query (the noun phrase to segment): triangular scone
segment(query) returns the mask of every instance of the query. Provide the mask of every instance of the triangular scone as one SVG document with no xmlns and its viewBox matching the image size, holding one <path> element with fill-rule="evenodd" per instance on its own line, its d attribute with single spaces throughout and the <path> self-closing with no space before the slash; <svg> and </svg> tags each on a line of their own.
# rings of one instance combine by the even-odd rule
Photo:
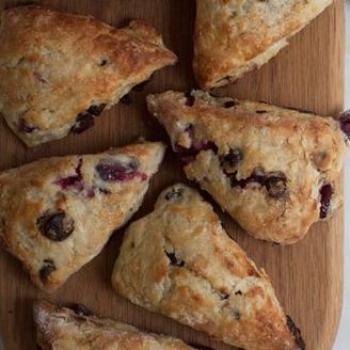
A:
<svg viewBox="0 0 350 350">
<path fill-rule="evenodd" d="M 136 85 L 146 80 L 157 70 L 176 61 L 176 56 L 165 47 L 160 36 L 154 28 L 140 21 L 133 21 L 126 28 L 116 29 L 91 17 L 63 13 L 35 6 L 23 6 L 5 10 L 0 31 L 0 111 L 10 128 L 29 146 L 34 146 L 51 140 L 64 138 L 70 131 L 80 133 L 94 124 L 94 117 L 98 116 L 104 108 L 108 108 L 115 104 Z"/>
<path fill-rule="evenodd" d="M 58 307 L 47 302 L 41 301 L 34 305 L 34 318 L 37 328 L 37 340 L 38 344 L 42 350 L 136 350 L 189 350 L 194 349 L 178 339 L 166 336 L 142 332 L 133 326 L 110 319 L 104 318 L 99 318 L 93 315 L 84 305 L 76 304 L 69 307 Z"/>
<path fill-rule="evenodd" d="M 195 76 L 201 88 L 206 89 L 222 86 L 241 77 L 245 73 L 266 63 L 284 47 L 288 44 L 288 39 L 302 29 L 328 6 L 333 0 L 270 0 L 266 1 L 256 0 L 197 0 L 197 10 L 194 42 L 195 46 L 194 65 Z"/>
<path fill-rule="evenodd" d="M 183 185 L 179 184 L 167 189 L 161 194 L 152 213 L 145 217 L 131 224 L 127 231 L 113 271 L 112 282 L 116 292 L 135 303 L 152 311 L 161 313 L 195 329 L 205 332 L 228 344 L 249 350 L 288 350 L 305 349 L 299 332 L 289 317 L 286 317 L 276 297 L 269 278 L 263 270 L 259 270 L 240 247 L 228 236 L 222 227 L 219 219 L 209 204 L 205 202 L 197 192 Z"/>
<path fill-rule="evenodd" d="M 293 243 L 304 237 L 312 224 L 320 219 L 328 218 L 340 204 L 342 195 L 336 181 L 342 168 L 343 155 L 346 148 L 345 137 L 340 128 L 338 122 L 333 119 L 281 108 L 261 103 L 233 100 L 229 98 L 216 98 L 201 92 L 194 92 L 190 95 L 170 91 L 163 94 L 148 97 L 148 105 L 150 110 L 165 127 L 170 136 L 174 150 L 179 153 L 185 163 L 184 168 L 187 177 L 198 182 L 244 229 L 257 238 L 285 244 Z"/>
<path fill-rule="evenodd" d="M 0 174 L 0 238 L 4 243 L 6 249 L 20 260 L 28 271 L 34 283 L 41 288 L 50 291 L 60 287 L 70 275 L 77 271 L 100 252 L 114 230 L 123 225 L 139 207 L 148 188 L 151 176 L 157 171 L 164 154 L 164 146 L 159 143 L 136 144 L 94 155 L 80 155 L 43 159 L 18 168 L 6 171 Z"/>
</svg>

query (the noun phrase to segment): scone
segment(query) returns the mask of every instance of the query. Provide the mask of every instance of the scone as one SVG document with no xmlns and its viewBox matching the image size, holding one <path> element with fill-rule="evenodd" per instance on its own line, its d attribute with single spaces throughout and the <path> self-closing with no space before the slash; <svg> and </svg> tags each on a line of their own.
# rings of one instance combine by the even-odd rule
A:
<svg viewBox="0 0 350 350">
<path fill-rule="evenodd" d="M 94 125 L 94 120 L 103 110 L 115 104 L 136 85 L 148 79 L 156 70 L 175 63 L 177 57 L 165 47 L 159 34 L 153 27 L 140 21 L 132 21 L 128 27 L 116 29 L 91 17 L 63 13 L 35 6 L 22 6 L 9 9 L 4 11 L 0 33 L 0 112 L 16 135 L 30 147 L 49 141 L 62 138 L 71 132 L 79 133 Z"/>
<path fill-rule="evenodd" d="M 259 270 L 240 247 L 227 235 L 211 206 L 203 200 L 197 192 L 183 185 L 179 184 L 166 189 L 160 196 L 152 213 L 145 217 L 131 224 L 126 233 L 112 276 L 112 283 L 116 292 L 148 310 L 163 314 L 193 328 L 207 333 L 230 345 L 249 350 L 300 350 L 305 348 L 299 331 L 290 318 L 286 317 L 276 297 L 269 278 L 263 270 Z"/>
<path fill-rule="evenodd" d="M 183 160 L 185 173 L 190 180 L 194 180 L 216 200 L 245 230 L 256 238 L 284 244 L 294 243 L 304 237 L 312 224 L 321 219 L 328 219 L 342 202 L 342 192 L 337 186 L 337 179 L 342 168 L 344 152 L 346 148 L 345 135 L 341 130 L 339 123 L 333 119 L 281 108 L 261 103 L 233 100 L 229 98 L 215 98 L 206 93 L 198 91 L 189 95 L 170 91 L 165 93 L 148 97 L 148 108 L 165 127 L 170 136 L 173 148 Z"/>
<path fill-rule="evenodd" d="M 47 291 L 51 291 L 61 286 L 69 276 L 78 270 L 100 252 L 114 230 L 122 226 L 138 209 L 148 188 L 150 179 L 157 170 L 164 153 L 164 146 L 159 143 L 136 144 L 94 155 L 77 155 L 43 159 L 0 174 L 0 237 L 6 249 L 21 261 L 36 285 Z"/>
<path fill-rule="evenodd" d="M 37 328 L 37 340 L 38 344 L 42 350 L 189 350 L 194 349 L 178 339 L 166 336 L 147 333 L 142 332 L 134 327 L 111 319 L 99 318 L 93 315 L 84 305 L 76 304 L 69 307 L 58 307 L 45 301 L 41 301 L 34 305 L 34 318 Z"/>
<path fill-rule="evenodd" d="M 271 0 L 267 1 L 255 0 L 197 0 L 197 8 L 194 43 L 194 71 L 199 86 L 204 89 L 209 89 L 225 85 L 240 78 L 243 74 L 266 63 L 288 44 L 288 39 L 302 29 L 332 3 L 332 0 Z"/>
</svg>

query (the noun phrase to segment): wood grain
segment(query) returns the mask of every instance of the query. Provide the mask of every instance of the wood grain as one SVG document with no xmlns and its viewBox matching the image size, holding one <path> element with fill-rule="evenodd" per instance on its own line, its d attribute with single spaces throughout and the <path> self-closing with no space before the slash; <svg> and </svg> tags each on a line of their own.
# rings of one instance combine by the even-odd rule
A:
<svg viewBox="0 0 350 350">
<path fill-rule="evenodd" d="M 20 143 L 1 121 L 0 126 L 0 169 L 7 169 L 45 156 L 49 156 L 102 151 L 111 146 L 123 145 L 141 136 L 153 140 L 166 139 L 164 132 L 148 115 L 145 106 L 145 95 L 169 89 L 190 89 L 194 84 L 191 66 L 192 52 L 192 31 L 195 7 L 194 1 L 184 0 L 74 0 L 48 0 L 37 2 L 63 10 L 93 15 L 117 26 L 131 18 L 142 18 L 154 24 L 163 33 L 166 44 L 179 55 L 179 63 L 176 67 L 164 69 L 156 74 L 144 91 L 132 93 L 133 104 L 129 106 L 120 104 L 99 118 L 94 128 L 79 136 L 70 136 L 62 140 L 29 150 Z M 330 350 L 336 333 L 342 301 L 343 259 L 343 215 L 341 210 L 330 222 L 316 224 L 304 241 L 290 247 L 282 247 L 267 243 L 258 242 L 244 234 L 230 219 L 218 211 L 227 230 L 259 265 L 264 267 L 271 276 L 278 295 L 286 310 L 301 328 L 309 350 Z M 140 328 L 178 336 L 189 342 L 199 343 L 220 350 L 230 348 L 168 319 L 145 311 L 116 296 L 111 289 L 110 278 L 112 267 L 118 251 L 124 229 L 120 230 L 112 238 L 102 253 L 78 272 L 54 295 L 46 296 L 33 287 L 18 261 L 5 252 L 0 251 L 0 331 L 4 339 L 6 350 L 35 349 L 35 336 L 31 313 L 33 299 L 44 297 L 59 302 L 83 302 L 98 313 L 131 323 Z M 339 0 L 301 33 L 291 40 L 290 46 L 260 70 L 249 74 L 235 85 L 221 90 L 222 94 L 271 102 L 279 105 L 309 110 L 324 114 L 334 114 L 342 109 L 343 99 L 344 2 Z M 143 206 L 135 217 L 139 217 L 150 211 L 157 196 L 164 187 L 184 178 L 179 164 L 169 152 L 159 173 L 154 179 Z M 22 1 L 5 1 L 6 6 L 17 4 Z"/>
</svg>

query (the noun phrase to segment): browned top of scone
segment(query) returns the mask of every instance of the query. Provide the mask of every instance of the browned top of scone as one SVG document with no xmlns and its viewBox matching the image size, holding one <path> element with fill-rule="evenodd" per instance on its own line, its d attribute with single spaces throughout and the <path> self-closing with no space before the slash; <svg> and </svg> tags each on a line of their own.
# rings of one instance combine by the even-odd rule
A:
<svg viewBox="0 0 350 350">
<path fill-rule="evenodd" d="M 198 0 L 194 42 L 195 46 L 194 69 L 197 80 L 201 88 L 211 88 L 224 85 L 241 77 L 244 73 L 265 63 L 280 51 L 288 42 L 289 37 L 299 31 L 327 7 L 333 0 L 313 0 L 309 1 L 297 0 L 244 1 L 236 0 Z"/>
<path fill-rule="evenodd" d="M 0 173 L 0 237 L 5 244 L 5 248 L 22 262 L 35 284 L 46 291 L 51 291 L 61 286 L 69 276 L 78 270 L 100 252 L 113 231 L 125 223 L 140 206 L 152 175 L 157 171 L 164 154 L 164 146 L 160 143 L 144 143 L 127 146 L 92 155 L 76 155 L 43 159 L 23 166 Z"/>
<path fill-rule="evenodd" d="M 59 307 L 44 301 L 39 301 L 34 306 L 34 318 L 37 328 L 37 341 L 42 350 L 58 349 L 63 350 L 75 349 L 94 350 L 189 350 L 194 349 L 178 339 L 167 336 L 142 332 L 133 326 L 110 319 L 94 316 L 84 305 L 78 304 L 71 305 L 68 307 Z"/>
<path fill-rule="evenodd" d="M 33 145 L 65 136 L 75 123 L 77 116 L 88 112 L 93 115 L 101 112 L 103 108 L 112 106 L 135 85 L 149 78 L 153 72 L 176 61 L 176 56 L 165 47 L 159 33 L 150 25 L 141 21 L 133 21 L 125 28 L 117 29 L 90 16 L 86 16 L 64 13 L 37 6 L 22 6 L 5 10 L 0 31 L 0 110 L 10 127 L 29 145 Z"/>
<path fill-rule="evenodd" d="M 257 268 L 242 249 L 227 235 L 212 207 L 202 199 L 198 192 L 182 184 L 176 184 L 166 189 L 160 194 L 153 212 L 130 225 L 126 233 L 112 276 L 112 282 L 116 292 L 135 303 L 151 311 L 163 314 L 193 328 L 207 333 L 230 345 L 252 350 L 300 350 L 287 324 L 287 319 L 277 299 L 269 278 L 263 270 Z"/>
<path fill-rule="evenodd" d="M 320 219 L 329 218 L 342 202 L 342 195 L 337 185 L 337 180 L 341 171 L 346 147 L 346 137 L 337 121 L 329 117 L 324 117 L 256 102 L 234 100 L 230 98 L 216 98 L 200 91 L 195 92 L 191 95 L 169 91 L 164 93 L 148 97 L 148 105 L 151 112 L 163 124 L 170 136 L 174 149 L 184 161 L 184 167 L 186 174 L 191 180 L 195 180 L 247 231 L 257 238 L 284 243 L 293 243 L 304 237 L 312 224 Z"/>
</svg>

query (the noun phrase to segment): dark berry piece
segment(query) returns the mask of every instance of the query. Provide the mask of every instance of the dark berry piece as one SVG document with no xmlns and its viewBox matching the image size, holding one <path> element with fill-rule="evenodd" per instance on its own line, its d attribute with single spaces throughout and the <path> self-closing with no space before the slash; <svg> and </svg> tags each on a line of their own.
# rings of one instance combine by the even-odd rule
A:
<svg viewBox="0 0 350 350">
<path fill-rule="evenodd" d="M 174 266 L 183 267 L 185 264 L 186 263 L 182 260 L 178 260 L 175 254 L 176 253 L 173 253 L 165 252 L 167 256 L 170 261 L 170 264 Z"/>
<path fill-rule="evenodd" d="M 185 105 L 191 107 L 193 106 L 195 101 L 195 97 L 190 94 L 191 93 L 187 93 L 185 94 L 186 100 Z"/>
<path fill-rule="evenodd" d="M 131 105 L 132 103 L 132 99 L 130 95 L 128 94 L 124 95 L 120 100 L 120 102 L 121 102 L 126 105 Z"/>
<path fill-rule="evenodd" d="M 181 198 L 184 192 L 184 188 L 174 188 L 170 190 L 172 191 L 167 192 L 165 196 L 165 199 L 169 201 L 173 201 L 178 199 Z"/>
<path fill-rule="evenodd" d="M 55 212 L 46 212 L 37 220 L 37 224 L 40 231 L 44 236 L 53 241 L 59 242 L 65 240 L 71 235 L 74 230 L 74 220 L 70 217 L 62 210 L 59 210 Z"/>
<path fill-rule="evenodd" d="M 99 192 L 104 194 L 107 195 L 111 194 L 111 191 L 107 189 L 101 188 L 99 188 Z"/>
<path fill-rule="evenodd" d="M 191 138 L 193 137 L 194 132 L 194 128 L 193 123 L 192 125 L 191 123 L 187 125 L 184 131 L 188 133 Z"/>
<path fill-rule="evenodd" d="M 250 184 L 255 183 L 265 187 L 268 193 L 271 197 L 276 199 L 281 198 L 287 193 L 287 179 L 285 175 L 281 172 L 273 172 L 266 174 L 263 169 L 256 168 L 253 173 L 253 174 L 246 178 L 237 179 L 237 171 L 232 174 L 225 172 L 230 179 L 232 187 L 239 187 L 243 189 Z"/>
<path fill-rule="evenodd" d="M 107 65 L 108 64 L 108 60 L 106 59 L 102 59 L 99 64 L 99 66 L 102 66 L 100 67 Z"/>
<path fill-rule="evenodd" d="M 47 283 L 47 281 L 52 272 L 56 271 L 56 267 L 53 260 L 51 259 L 45 259 L 43 262 L 43 264 L 39 272 L 39 274 L 40 278 L 43 283 Z"/>
<path fill-rule="evenodd" d="M 241 290 L 239 290 L 235 292 L 235 295 L 242 295 L 243 294 Z"/>
<path fill-rule="evenodd" d="M 283 173 L 279 173 L 275 175 L 269 175 L 266 180 L 265 185 L 269 195 L 274 198 L 279 198 L 285 195 L 287 191 L 287 181 L 286 177 Z"/>
<path fill-rule="evenodd" d="M 333 187 L 329 184 L 324 184 L 320 189 L 320 204 L 321 202 L 320 210 L 320 218 L 323 219 L 327 217 L 331 202 L 331 199 L 334 192 Z"/>
<path fill-rule="evenodd" d="M 31 133 L 38 129 L 39 128 L 30 125 L 22 118 L 20 118 L 18 124 L 18 131 L 20 132 L 27 133 Z"/>
<path fill-rule="evenodd" d="M 262 185 L 260 186 L 265 186 L 266 177 L 264 173 L 261 169 L 255 169 L 254 173 L 248 177 L 247 178 L 237 179 L 237 172 L 236 172 L 231 175 L 229 175 L 231 182 L 231 186 L 234 187 L 239 187 L 243 189 L 248 185 L 252 183 L 256 183 Z"/>
<path fill-rule="evenodd" d="M 87 109 L 87 113 L 88 113 L 94 116 L 99 116 L 105 108 L 106 106 L 106 104 L 102 104 L 98 105 L 94 105 L 90 106 L 88 110 Z"/>
<path fill-rule="evenodd" d="M 229 294 L 224 293 L 220 293 L 220 299 L 223 300 L 228 300 L 230 296 Z"/>
<path fill-rule="evenodd" d="M 345 134 L 350 141 L 350 110 L 349 110 L 342 113 L 339 119 L 341 129 Z"/>
<path fill-rule="evenodd" d="M 77 166 L 75 170 L 75 175 L 73 175 L 66 177 L 58 179 L 55 183 L 60 186 L 63 190 L 67 190 L 73 188 L 78 191 L 82 191 L 84 187 L 82 182 L 83 178 L 81 170 L 83 162 L 83 158 L 80 158 Z"/>
<path fill-rule="evenodd" d="M 241 318 L 241 312 L 240 314 L 239 310 L 235 309 L 233 312 L 233 316 L 235 320 L 239 321 Z"/>
<path fill-rule="evenodd" d="M 71 131 L 71 132 L 79 134 L 94 126 L 94 116 L 87 112 L 83 112 L 78 115 L 75 124 L 72 126 Z"/>
<path fill-rule="evenodd" d="M 259 114 L 264 114 L 268 112 L 265 110 L 257 110 L 256 113 Z"/>
<path fill-rule="evenodd" d="M 235 106 L 236 104 L 234 100 L 230 101 L 226 101 L 224 104 L 224 108 L 231 108 Z"/>
<path fill-rule="evenodd" d="M 236 149 L 231 149 L 229 153 L 225 155 L 221 158 L 221 164 L 224 169 L 225 173 L 231 173 L 235 171 L 237 166 L 244 158 L 242 150 L 238 148 L 234 148 Z"/>
<path fill-rule="evenodd" d="M 292 319 L 287 314 L 287 325 L 290 331 L 293 335 L 295 339 L 295 343 L 298 347 L 298 350 L 305 350 L 305 343 L 302 337 L 300 329 L 298 328 L 297 327 Z"/>
<path fill-rule="evenodd" d="M 217 153 L 218 149 L 216 145 L 213 142 L 209 141 L 195 141 L 191 144 L 193 145 L 189 148 L 186 148 L 180 145 L 176 144 L 175 143 L 174 151 L 179 154 L 184 164 L 187 164 L 195 160 L 196 156 L 202 151 L 208 150 L 212 150 L 215 153 Z"/>
<path fill-rule="evenodd" d="M 85 306 L 85 305 L 77 303 L 73 304 L 69 304 L 67 307 L 73 311 L 74 311 L 75 314 L 79 316 L 90 316 L 94 314 Z"/>
<path fill-rule="evenodd" d="M 138 171 L 139 163 L 136 159 L 130 158 L 130 161 L 107 160 L 103 160 L 96 166 L 96 170 L 100 177 L 103 181 L 108 182 L 126 181 L 131 180 L 139 176 L 143 182 L 147 179 L 147 175 Z"/>
</svg>

